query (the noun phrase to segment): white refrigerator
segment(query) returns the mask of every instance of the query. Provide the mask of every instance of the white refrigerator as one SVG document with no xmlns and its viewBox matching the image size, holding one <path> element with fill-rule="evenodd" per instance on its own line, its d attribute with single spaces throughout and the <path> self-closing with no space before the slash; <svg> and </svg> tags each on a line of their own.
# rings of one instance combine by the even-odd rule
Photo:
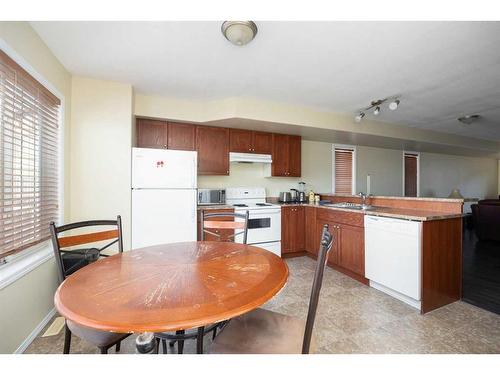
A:
<svg viewBox="0 0 500 375">
<path fill-rule="evenodd" d="M 196 213 L 197 207 L 197 151 L 184 151 L 153 149 L 132 148 L 132 249 L 160 244 L 187 241 L 196 241 L 197 233 L 196 227 L 197 223 Z"/>
</svg>

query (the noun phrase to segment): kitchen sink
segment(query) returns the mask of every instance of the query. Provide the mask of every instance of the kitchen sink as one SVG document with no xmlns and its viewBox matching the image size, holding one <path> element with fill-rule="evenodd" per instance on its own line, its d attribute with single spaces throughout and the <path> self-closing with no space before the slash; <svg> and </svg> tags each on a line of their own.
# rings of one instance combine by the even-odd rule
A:
<svg viewBox="0 0 500 375">
<path fill-rule="evenodd" d="M 343 208 L 359 210 L 369 210 L 373 207 L 369 205 L 366 205 L 358 204 L 347 202 L 340 202 L 342 203 L 337 203 L 331 204 L 333 203 L 328 204 L 324 204 L 324 206 L 328 207 L 339 208 Z"/>
</svg>

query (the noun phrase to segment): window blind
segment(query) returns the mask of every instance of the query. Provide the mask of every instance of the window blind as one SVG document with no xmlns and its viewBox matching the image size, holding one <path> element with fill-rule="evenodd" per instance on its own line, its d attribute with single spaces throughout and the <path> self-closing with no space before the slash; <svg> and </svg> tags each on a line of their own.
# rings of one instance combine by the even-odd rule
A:
<svg viewBox="0 0 500 375">
<path fill-rule="evenodd" d="M 405 182 L 404 189 L 406 197 L 417 197 L 417 161 L 418 155 L 414 154 L 405 154 L 404 157 Z"/>
<path fill-rule="evenodd" d="M 0 49 L 0 258 L 12 254 L 49 238 L 49 222 L 58 219 L 58 148 L 60 105 L 60 100 L 36 80 Z"/>
<path fill-rule="evenodd" d="M 334 148 L 335 160 L 335 193 L 342 194 L 352 194 L 352 186 L 353 178 L 352 174 L 353 164 L 353 149 Z"/>
</svg>

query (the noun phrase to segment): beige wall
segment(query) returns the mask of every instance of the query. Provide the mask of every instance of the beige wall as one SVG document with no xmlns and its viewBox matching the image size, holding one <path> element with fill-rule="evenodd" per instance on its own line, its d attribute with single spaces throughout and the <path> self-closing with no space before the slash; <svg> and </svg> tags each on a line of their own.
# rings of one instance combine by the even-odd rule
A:
<svg viewBox="0 0 500 375">
<path fill-rule="evenodd" d="M 316 192 L 320 192 L 331 191 L 331 172 L 332 164 L 330 143 L 307 141 L 302 140 L 302 177 L 298 178 L 266 177 L 265 170 L 266 166 L 256 163 L 252 164 L 236 163 L 230 163 L 230 176 L 199 176 L 198 181 L 198 186 L 204 188 L 218 188 L 248 186 L 261 186 L 266 188 L 267 195 L 277 197 L 280 191 L 287 191 L 292 188 L 297 188 L 299 181 L 306 182 L 306 191 L 312 190 Z"/>
<path fill-rule="evenodd" d="M 420 154 L 420 190 L 421 196 L 442 197 L 448 196 L 453 189 L 458 188 L 464 197 L 485 198 L 493 198 L 497 195 L 498 189 L 498 167 L 496 159 L 461 157 L 441 154 L 425 153 Z"/>
<path fill-rule="evenodd" d="M 54 261 L 51 259 L 0 291 L 0 353 L 12 353 L 38 325 L 53 307 L 53 296 L 57 283 L 57 277 Z M 50 89 L 54 88 L 63 96 L 64 114 L 63 122 L 64 136 L 64 152 L 67 158 L 69 154 L 70 123 L 71 109 L 71 76 L 54 56 L 27 22 L 0 22 L 0 37 L 1 47 L 15 52 L 11 56 L 20 63 L 26 63 L 37 73 L 44 78 Z M 69 186 L 70 174 L 69 163 L 65 163 L 64 210 L 65 218 L 69 217 L 70 208 L 69 201 Z"/>
<path fill-rule="evenodd" d="M 402 195 L 402 150 L 385 149 L 372 147 L 357 146 L 356 150 L 357 154 L 357 178 L 356 183 L 357 187 L 356 192 L 367 192 L 367 175 L 370 174 L 371 185 L 370 193 L 374 195 L 399 196 Z"/>
<path fill-rule="evenodd" d="M 434 152 L 437 147 L 443 150 L 466 152 L 474 149 L 496 154 L 499 148 L 499 142 L 476 139 L 394 124 L 366 119 L 360 124 L 354 122 L 352 114 L 327 112 L 304 106 L 265 101 L 252 98 L 241 97 L 210 101 L 202 101 L 136 94 L 135 99 L 134 115 L 139 116 L 152 117 L 191 122 L 209 122 L 226 126 L 233 127 L 240 122 L 258 122 L 260 130 L 300 134 L 310 140 L 338 142 L 342 143 L 353 142 L 367 146 L 397 148 L 404 144 L 418 144 L 423 151 Z"/>
<path fill-rule="evenodd" d="M 70 196 L 71 200 L 71 221 L 94 219 L 112 219 L 118 215 L 122 216 L 124 236 L 124 246 L 127 250 L 130 245 L 131 197 L 132 98 L 133 94 L 131 85 L 78 77 L 73 77 L 72 86 L 72 111 L 71 158 L 72 180 Z"/>
</svg>

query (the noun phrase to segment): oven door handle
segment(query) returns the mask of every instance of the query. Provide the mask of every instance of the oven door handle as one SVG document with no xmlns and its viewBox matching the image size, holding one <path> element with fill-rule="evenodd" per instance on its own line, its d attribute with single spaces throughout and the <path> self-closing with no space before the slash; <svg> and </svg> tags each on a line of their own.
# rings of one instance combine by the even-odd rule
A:
<svg viewBox="0 0 500 375">
<path fill-rule="evenodd" d="M 281 213 L 281 209 L 265 209 L 261 210 L 249 210 L 250 219 L 256 216 L 268 215 L 275 214 L 279 214 Z M 238 210 L 239 212 L 243 213 L 247 210 Z"/>
</svg>

